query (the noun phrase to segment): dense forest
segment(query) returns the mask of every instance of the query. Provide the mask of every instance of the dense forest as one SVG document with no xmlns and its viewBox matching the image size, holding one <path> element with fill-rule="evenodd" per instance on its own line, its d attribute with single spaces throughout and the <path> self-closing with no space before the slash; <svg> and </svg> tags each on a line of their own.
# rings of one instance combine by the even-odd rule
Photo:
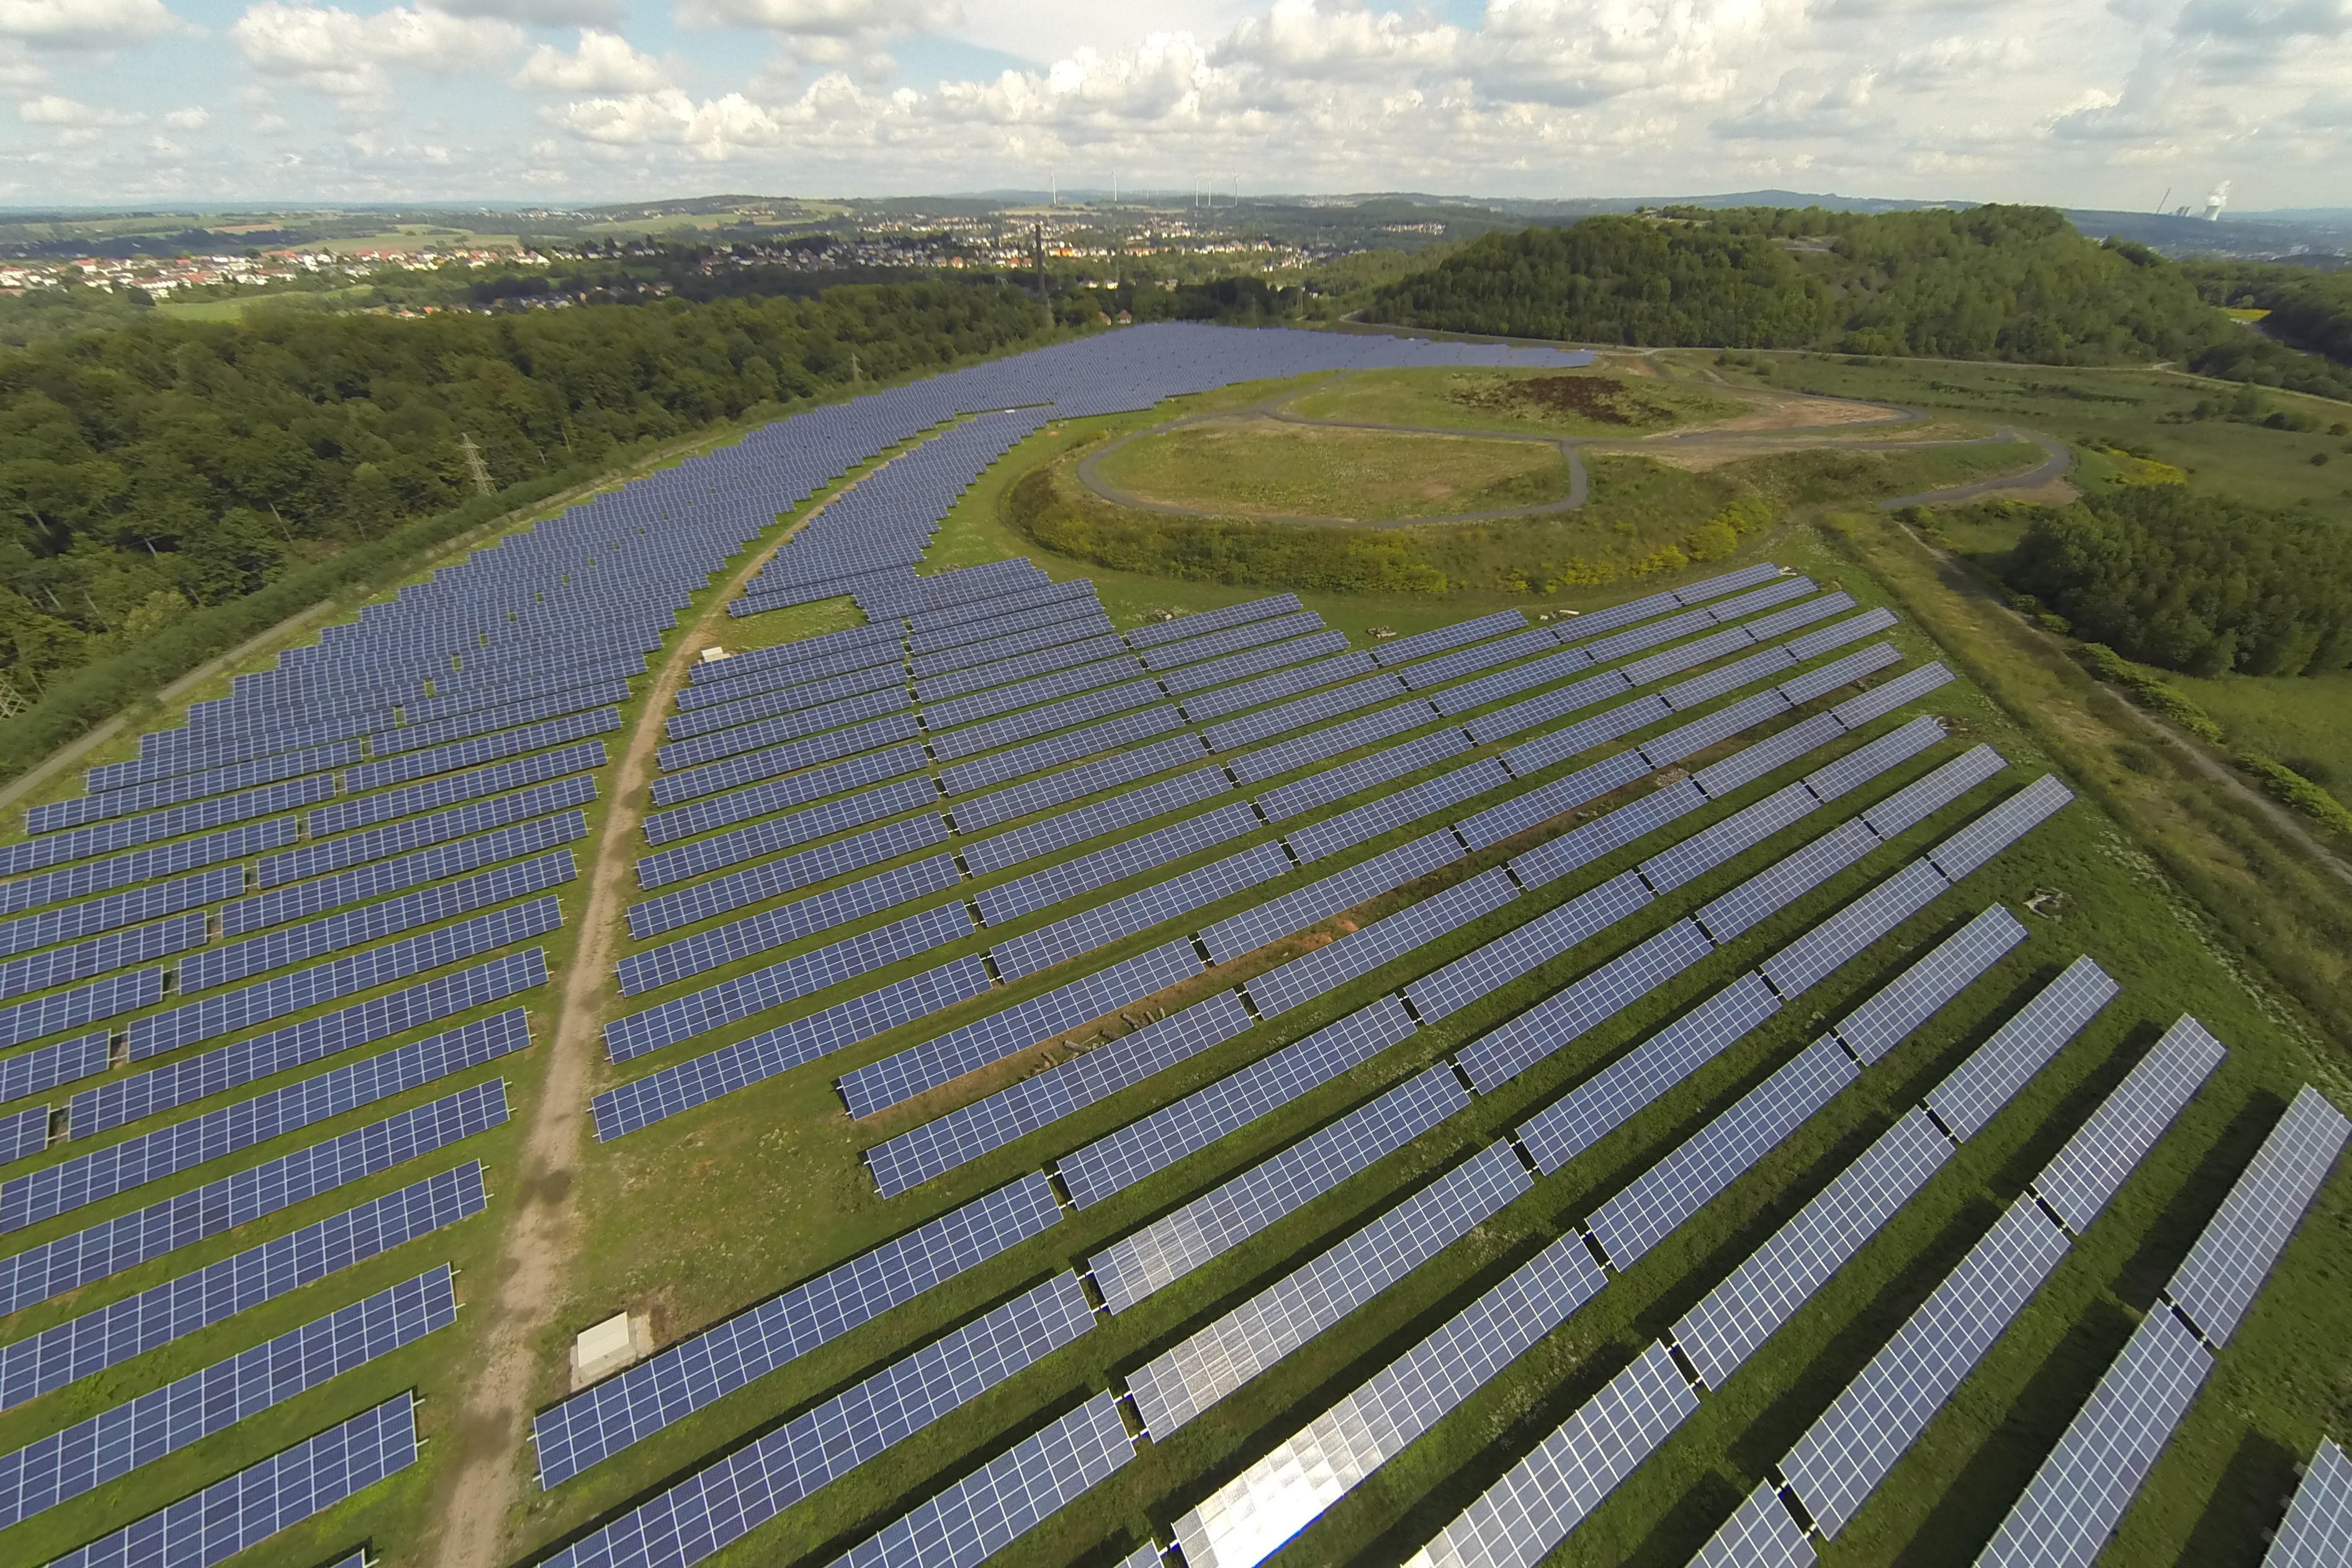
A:
<svg viewBox="0 0 2352 1568">
<path fill-rule="evenodd" d="M 1454 330 L 1649 346 L 1829 349 L 1853 353 L 2084 364 L 2174 359 L 2212 374 L 2340 396 L 2352 395 L 2352 371 L 2306 358 L 2216 315 L 2189 271 L 2130 241 L 2090 242 L 2053 209 L 1990 205 L 1966 210 L 1861 214 L 1816 209 L 1671 210 L 1661 216 L 1608 216 L 1484 237 L 1429 269 L 1372 292 L 1367 319 Z M 2352 314 L 2338 313 L 2339 330 L 2352 338 Z"/>
<path fill-rule="evenodd" d="M 2066 618 L 2077 636 L 2110 645 L 2132 659 L 2191 674 L 2301 674 L 2352 666 L 2352 538 L 2339 523 L 2261 512 L 2216 497 L 2170 486 L 2115 490 L 2040 514 L 2008 560 L 2002 573 L 2011 586 L 2039 599 Z"/>
<path fill-rule="evenodd" d="M 862 378 L 883 380 L 1028 343 L 1046 329 L 1035 300 L 1004 287 L 926 283 L 835 289 L 815 302 L 777 298 L 584 308 L 509 317 L 263 314 L 239 325 L 142 319 L 117 329 L 53 337 L 0 356 L 0 660 L 21 695 L 39 695 L 72 669 L 148 640 L 204 606 L 218 605 L 473 496 L 469 439 L 496 488 L 593 472 L 635 444 L 682 436 L 719 421 L 817 397 Z"/>
</svg>

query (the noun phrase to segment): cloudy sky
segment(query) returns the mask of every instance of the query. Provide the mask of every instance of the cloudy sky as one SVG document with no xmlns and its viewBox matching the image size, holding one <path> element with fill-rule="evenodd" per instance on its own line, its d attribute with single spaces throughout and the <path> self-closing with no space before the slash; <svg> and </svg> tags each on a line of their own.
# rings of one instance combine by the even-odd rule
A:
<svg viewBox="0 0 2352 1568">
<path fill-rule="evenodd" d="M 1367 9 L 1339 0 L 0 0 L 0 204 L 498 198 L 571 203 L 718 191 L 803 194 L 928 193 L 1046 185 L 1185 189 L 1205 176 L 1245 193 L 1399 190 L 1552 196 L 1694 193 L 1759 187 L 2137 208 L 2199 201 L 2227 178 L 2235 209 L 2352 205 L 2352 0 L 1440 0 L 1413 10 Z"/>
</svg>

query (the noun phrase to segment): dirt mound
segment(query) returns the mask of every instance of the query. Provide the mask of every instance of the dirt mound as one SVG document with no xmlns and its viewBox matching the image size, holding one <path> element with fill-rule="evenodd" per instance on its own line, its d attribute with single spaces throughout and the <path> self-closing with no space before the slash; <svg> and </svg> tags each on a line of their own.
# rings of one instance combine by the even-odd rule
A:
<svg viewBox="0 0 2352 1568">
<path fill-rule="evenodd" d="M 1467 406 L 1526 413 L 1570 415 L 1601 423 L 1628 426 L 1656 422 L 1664 411 L 1621 382 L 1604 377 L 1558 375 L 1502 380 L 1456 386 L 1449 390 L 1449 400 Z"/>
</svg>

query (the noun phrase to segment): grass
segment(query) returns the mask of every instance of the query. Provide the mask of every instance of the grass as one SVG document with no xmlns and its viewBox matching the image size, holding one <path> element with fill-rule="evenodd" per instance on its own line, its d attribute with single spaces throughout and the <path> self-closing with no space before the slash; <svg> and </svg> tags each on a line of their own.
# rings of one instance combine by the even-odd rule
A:
<svg viewBox="0 0 2352 1568">
<path fill-rule="evenodd" d="M 1643 434 L 1732 418 L 1750 412 L 1749 402 L 1694 385 L 1646 378 L 1621 378 L 1598 370 L 1560 373 L 1433 369 L 1364 371 L 1335 379 L 1325 386 L 1292 399 L 1284 406 L 1304 417 L 1340 422 L 1455 429 L 1521 431 L 1540 435 L 1615 437 Z"/>
<path fill-rule="evenodd" d="M 2237 747 L 2282 759 L 2352 805 L 2352 727 L 2346 721 L 2352 709 L 2352 669 L 2294 677 L 2231 675 L 2204 679 L 2165 674 L 2165 677 L 2222 725 L 2229 741 Z"/>
<path fill-rule="evenodd" d="M 1099 469 L 1107 483 L 1148 500 L 1241 517 L 1317 517 L 1347 521 L 1386 521 L 1545 505 L 1566 498 L 1571 482 L 1566 456 L 1549 444 L 1310 427 L 1240 420 L 1188 425 L 1129 444 L 1106 455 Z"/>
</svg>

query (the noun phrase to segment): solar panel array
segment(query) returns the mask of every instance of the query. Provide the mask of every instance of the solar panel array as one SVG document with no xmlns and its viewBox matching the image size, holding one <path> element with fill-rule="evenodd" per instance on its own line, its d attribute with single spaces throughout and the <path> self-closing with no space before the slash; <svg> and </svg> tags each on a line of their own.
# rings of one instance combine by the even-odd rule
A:
<svg viewBox="0 0 2352 1568">
<path fill-rule="evenodd" d="M 97 1488 L 455 1322 L 454 1272 L 447 1265 L 376 1293 L 256 1346 L 0 1457 L 0 1527 L 15 1524 Z"/>
<path fill-rule="evenodd" d="M 2166 1296 L 2214 1349 L 2225 1347 L 2342 1152 L 2352 1124 L 2315 1089 L 2306 1083 L 2273 1129 L 2166 1288 Z"/>
<path fill-rule="evenodd" d="M 301 1521 L 324 1511 L 415 1462 L 418 1448 L 413 1393 L 405 1393 L 54 1561 L 52 1568 L 112 1568 L 124 1563 L 168 1563 L 174 1568 L 208 1568 Z"/>
<path fill-rule="evenodd" d="M 1060 1218 L 1060 1209 L 1045 1177 L 1033 1173 L 768 1300 L 548 1408 L 532 1424 L 541 1486 L 549 1489 L 883 1312 L 1041 1232 Z"/>
<path fill-rule="evenodd" d="M 2336 1568 L 2352 1559 L 2352 1462 L 2335 1441 L 2323 1438 L 2309 1462 L 2283 1521 L 2263 1561 L 2263 1568 Z"/>
</svg>

